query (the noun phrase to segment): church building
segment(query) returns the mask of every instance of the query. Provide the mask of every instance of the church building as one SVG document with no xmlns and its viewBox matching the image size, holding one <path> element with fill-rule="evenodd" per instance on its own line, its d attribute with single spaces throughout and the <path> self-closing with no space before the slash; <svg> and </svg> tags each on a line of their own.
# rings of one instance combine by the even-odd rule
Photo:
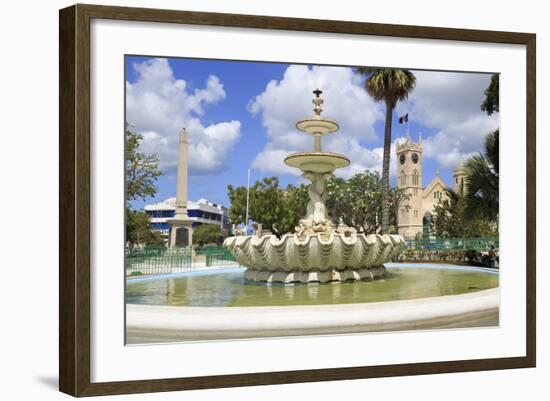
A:
<svg viewBox="0 0 550 401">
<path fill-rule="evenodd" d="M 447 199 L 446 186 L 438 172 L 427 186 L 423 187 L 423 174 L 422 170 L 423 158 L 423 147 L 421 133 L 417 143 L 412 142 L 408 132 L 405 141 L 402 145 L 398 139 L 396 146 L 397 160 L 397 187 L 404 190 L 411 197 L 398 209 L 397 222 L 398 234 L 407 239 L 414 239 L 421 236 L 430 237 L 430 223 L 436 203 Z M 465 170 L 462 162 L 453 173 L 453 189 L 458 192 L 464 192 L 464 186 Z"/>
</svg>

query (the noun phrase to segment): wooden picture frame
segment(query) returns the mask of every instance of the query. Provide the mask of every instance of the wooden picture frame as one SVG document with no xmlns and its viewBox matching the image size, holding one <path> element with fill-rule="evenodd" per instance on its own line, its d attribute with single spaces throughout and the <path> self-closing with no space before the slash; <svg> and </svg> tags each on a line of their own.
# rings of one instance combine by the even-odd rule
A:
<svg viewBox="0 0 550 401">
<path fill-rule="evenodd" d="M 59 21 L 60 32 L 59 109 L 60 136 L 59 249 L 59 367 L 59 387 L 62 392 L 75 396 L 86 396 L 259 385 L 337 380 L 534 367 L 536 360 L 536 221 L 536 95 L 535 90 L 536 58 L 536 38 L 534 34 L 354 22 L 197 12 L 86 5 L 76 5 L 60 10 Z M 514 357 L 405 364 L 254 373 L 96 383 L 90 381 L 91 345 L 90 320 L 90 256 L 90 215 L 91 211 L 90 176 L 90 20 L 99 19 L 198 25 L 366 35 L 524 45 L 526 49 L 527 92 L 526 97 L 527 166 L 526 265 L 526 356 Z"/>
</svg>

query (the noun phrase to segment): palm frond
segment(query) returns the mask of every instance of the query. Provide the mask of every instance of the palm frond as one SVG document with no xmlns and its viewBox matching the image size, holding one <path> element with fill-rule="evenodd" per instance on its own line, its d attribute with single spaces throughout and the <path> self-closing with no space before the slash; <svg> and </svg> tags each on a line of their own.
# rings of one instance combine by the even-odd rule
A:
<svg viewBox="0 0 550 401">
<path fill-rule="evenodd" d="M 472 216 L 479 216 L 493 221 L 498 218 L 499 210 L 499 180 L 497 175 L 485 157 L 481 154 L 470 157 L 466 163 L 465 167 L 467 172 L 466 181 L 467 189 L 466 193 L 467 205 L 467 211 Z"/>
<path fill-rule="evenodd" d="M 414 88 L 416 84 L 416 77 L 411 71 L 403 69 L 394 69 L 390 68 L 384 69 L 380 69 L 368 67 L 358 67 L 355 72 L 366 77 L 364 85 L 366 90 L 373 99 L 377 101 L 384 101 L 393 109 L 398 101 L 402 101 L 407 99 L 409 94 Z"/>
<path fill-rule="evenodd" d="M 499 129 L 486 136 L 485 141 L 485 156 L 497 174 L 498 174 L 499 170 Z"/>
</svg>

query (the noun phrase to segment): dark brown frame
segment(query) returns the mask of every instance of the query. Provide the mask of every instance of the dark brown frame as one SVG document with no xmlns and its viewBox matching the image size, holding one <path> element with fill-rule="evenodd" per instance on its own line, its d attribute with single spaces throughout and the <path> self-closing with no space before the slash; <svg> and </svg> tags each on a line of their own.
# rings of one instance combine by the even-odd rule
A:
<svg viewBox="0 0 550 401">
<path fill-rule="evenodd" d="M 536 135 L 536 34 L 366 23 L 355 22 L 165 10 L 88 5 L 79 4 L 60 10 L 59 18 L 60 34 L 59 38 L 60 52 L 59 89 L 60 93 L 59 114 L 60 131 L 59 210 L 60 233 L 59 238 L 59 387 L 61 391 L 74 396 L 84 396 L 165 391 L 353 379 L 533 367 L 536 363 L 536 165 L 535 159 Z M 94 383 L 90 382 L 90 139 L 90 24 L 92 18 L 202 25 L 318 32 L 498 43 L 525 45 L 527 73 L 527 170 L 526 305 L 526 357 L 517 357 L 339 368 L 179 378 Z"/>
</svg>

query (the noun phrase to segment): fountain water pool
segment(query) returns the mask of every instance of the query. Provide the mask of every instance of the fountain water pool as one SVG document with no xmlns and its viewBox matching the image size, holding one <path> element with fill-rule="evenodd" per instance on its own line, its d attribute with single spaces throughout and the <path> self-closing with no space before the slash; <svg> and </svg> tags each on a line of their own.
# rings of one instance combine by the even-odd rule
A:
<svg viewBox="0 0 550 401">
<path fill-rule="evenodd" d="M 126 294 L 128 303 L 137 304 L 206 307 L 248 307 L 343 304 L 397 301 L 433 297 L 464 294 L 498 287 L 498 271 L 480 268 L 445 265 L 387 264 L 387 274 L 376 282 L 370 281 L 351 282 L 333 285 L 303 284 L 283 285 L 279 283 L 270 284 L 249 282 L 243 280 L 242 268 L 186 273 L 164 277 L 137 278 L 129 280 Z"/>
<path fill-rule="evenodd" d="M 126 340 L 128 344 L 263 337 L 375 332 L 384 331 L 497 326 L 499 322 L 499 274 L 496 270 L 450 265 L 420 264 L 409 265 L 388 263 L 388 274 L 381 280 L 326 284 L 292 284 L 243 282 L 243 268 L 175 274 L 163 277 L 128 278 L 126 292 Z"/>
</svg>

